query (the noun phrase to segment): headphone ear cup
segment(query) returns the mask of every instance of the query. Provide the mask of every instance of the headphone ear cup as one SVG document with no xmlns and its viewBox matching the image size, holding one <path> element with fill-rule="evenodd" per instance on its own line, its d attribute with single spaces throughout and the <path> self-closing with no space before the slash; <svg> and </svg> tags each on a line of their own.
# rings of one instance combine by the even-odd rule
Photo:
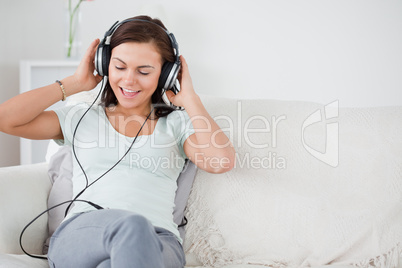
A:
<svg viewBox="0 0 402 268">
<path fill-rule="evenodd" d="M 101 67 L 101 60 L 102 62 L 101 57 L 102 57 L 101 53 L 102 49 L 102 45 L 101 42 L 98 46 L 98 47 L 96 51 L 94 61 L 95 69 L 99 75 L 103 76 L 102 70 Z"/>
<path fill-rule="evenodd" d="M 158 83 L 158 88 L 160 88 L 166 90 L 170 90 L 173 86 L 177 78 L 179 67 L 177 63 L 169 62 L 165 62 L 162 68 Z"/>
<path fill-rule="evenodd" d="M 173 63 L 169 62 L 165 62 L 162 68 L 158 83 L 158 88 L 161 88 L 165 90 L 168 90 L 168 88 L 166 88 L 167 80 L 169 76 L 170 72 L 172 68 Z"/>
<path fill-rule="evenodd" d="M 102 76 L 106 76 L 108 75 L 108 71 L 110 59 L 110 46 L 104 44 L 104 39 L 98 46 L 97 50 L 96 50 L 94 62 L 95 64 L 95 68 L 98 74 Z"/>
<path fill-rule="evenodd" d="M 108 76 L 109 65 L 110 61 L 111 54 L 110 47 L 109 45 L 105 45 L 103 49 L 102 56 L 102 69 L 104 76 Z"/>
</svg>

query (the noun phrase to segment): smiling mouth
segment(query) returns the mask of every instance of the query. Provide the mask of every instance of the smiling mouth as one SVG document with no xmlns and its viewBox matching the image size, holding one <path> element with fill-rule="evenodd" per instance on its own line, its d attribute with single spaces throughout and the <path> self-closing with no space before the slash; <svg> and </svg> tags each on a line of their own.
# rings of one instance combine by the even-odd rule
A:
<svg viewBox="0 0 402 268">
<path fill-rule="evenodd" d="M 125 97 L 132 98 L 139 94 L 141 92 L 140 90 L 138 91 L 131 90 L 120 87 L 120 89 L 122 93 Z"/>
</svg>

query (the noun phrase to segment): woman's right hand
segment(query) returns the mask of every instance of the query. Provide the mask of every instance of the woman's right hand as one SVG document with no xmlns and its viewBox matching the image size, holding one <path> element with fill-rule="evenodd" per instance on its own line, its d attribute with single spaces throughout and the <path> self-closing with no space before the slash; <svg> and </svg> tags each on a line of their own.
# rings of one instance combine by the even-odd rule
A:
<svg viewBox="0 0 402 268">
<path fill-rule="evenodd" d="M 83 91 L 88 91 L 94 89 L 97 85 L 102 79 L 103 77 L 98 74 L 94 74 L 95 69 L 94 60 L 96 51 L 100 41 L 97 39 L 91 43 L 83 57 L 80 63 L 73 76 L 75 84 L 74 87 L 76 93 Z"/>
<path fill-rule="evenodd" d="M 64 96 L 69 96 L 79 92 L 92 90 L 103 78 L 99 75 L 94 73 L 95 68 L 94 63 L 95 54 L 99 43 L 99 39 L 95 39 L 90 45 L 87 50 L 74 74 L 63 79 L 61 81 L 66 92 L 62 91 L 58 83 L 54 83 L 20 94 L 1 104 L 0 105 L 0 131 L 8 134 L 31 139 L 62 139 L 63 137 L 58 117 L 54 111 L 45 111 L 48 107 L 64 98 Z"/>
</svg>

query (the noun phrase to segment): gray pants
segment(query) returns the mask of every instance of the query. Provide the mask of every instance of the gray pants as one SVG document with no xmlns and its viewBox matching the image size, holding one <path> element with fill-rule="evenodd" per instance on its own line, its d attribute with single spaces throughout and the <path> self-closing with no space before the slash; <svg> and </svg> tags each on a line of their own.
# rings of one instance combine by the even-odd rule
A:
<svg viewBox="0 0 402 268">
<path fill-rule="evenodd" d="M 153 268 L 163 267 L 168 268 L 179 268 L 185 266 L 185 256 L 181 245 L 174 234 L 162 228 L 154 227 L 145 217 L 128 211 L 111 209 L 92 211 L 75 216 L 62 223 L 62 225 L 56 230 L 51 239 L 48 255 L 49 264 L 51 268 L 61 268 L 65 267 L 84 268 L 108 268 L 112 267 L 121 268 L 144 268 L 148 267 Z"/>
</svg>

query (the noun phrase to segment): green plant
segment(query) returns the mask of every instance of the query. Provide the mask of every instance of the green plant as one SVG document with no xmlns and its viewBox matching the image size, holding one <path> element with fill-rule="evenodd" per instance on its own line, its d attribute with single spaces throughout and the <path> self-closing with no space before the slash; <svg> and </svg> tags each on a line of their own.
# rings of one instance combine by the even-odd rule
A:
<svg viewBox="0 0 402 268">
<path fill-rule="evenodd" d="M 94 1 L 92 0 L 79 0 L 77 4 L 76 4 L 73 9 L 72 2 L 72 0 L 68 0 L 68 4 L 69 20 L 69 26 L 68 43 L 67 58 L 71 57 L 71 52 L 75 35 L 77 33 L 75 32 L 76 28 L 73 24 L 74 24 L 74 19 L 77 14 L 77 13 L 82 2 L 87 1 Z"/>
</svg>

